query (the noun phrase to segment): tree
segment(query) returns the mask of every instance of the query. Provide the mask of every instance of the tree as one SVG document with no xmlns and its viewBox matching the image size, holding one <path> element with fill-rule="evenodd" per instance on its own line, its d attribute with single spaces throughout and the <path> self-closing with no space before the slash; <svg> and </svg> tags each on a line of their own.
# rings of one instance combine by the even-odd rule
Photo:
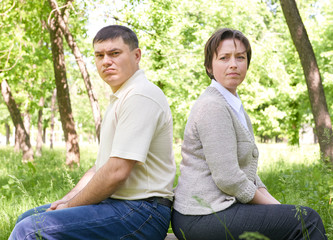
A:
<svg viewBox="0 0 333 240">
<path fill-rule="evenodd" d="M 1 85 L 1 90 L 4 100 L 5 101 L 11 116 L 14 125 L 16 129 L 17 136 L 20 148 L 22 149 L 23 155 L 23 162 L 33 161 L 33 151 L 30 142 L 30 138 L 28 133 L 27 133 L 22 120 L 20 111 L 13 97 L 9 86 L 6 80 L 3 79 Z"/>
<path fill-rule="evenodd" d="M 50 148 L 53 149 L 54 135 L 54 130 L 55 122 L 54 117 L 55 119 L 56 105 L 56 97 L 57 95 L 56 90 L 57 92 L 56 88 L 53 92 L 51 100 L 51 109 L 50 126 Z"/>
<path fill-rule="evenodd" d="M 42 97 L 40 98 L 39 107 L 40 107 L 38 111 L 37 130 L 38 128 L 36 143 L 36 156 L 41 156 L 42 154 L 43 136 L 43 117 L 42 119 L 43 113 L 44 102 L 44 97 Z"/>
<path fill-rule="evenodd" d="M 95 123 L 95 129 L 97 138 L 99 139 L 101 123 L 101 116 L 99 107 L 98 102 L 94 94 L 92 85 L 90 79 L 89 74 L 84 61 L 83 60 L 81 52 L 74 39 L 66 23 L 61 15 L 58 5 L 56 0 L 49 0 L 50 5 L 55 13 L 55 19 L 57 23 L 61 29 L 64 36 L 75 57 L 76 61 L 78 65 L 83 79 L 85 84 L 93 115 Z"/>
<path fill-rule="evenodd" d="M 54 17 L 50 19 L 49 26 L 50 35 L 52 50 L 54 69 L 55 79 L 57 90 L 57 97 L 61 121 L 66 143 L 66 164 L 72 167 L 75 162 L 79 166 L 80 157 L 79 144 L 73 116 L 72 111 L 69 93 L 69 88 L 67 80 L 66 71 L 65 60 L 63 46 L 63 34 L 57 21 L 56 21 Z M 63 11 L 63 15 L 67 20 L 66 12 L 68 11 Z"/>
<path fill-rule="evenodd" d="M 324 91 L 319 70 L 314 52 L 298 10 L 295 0 L 280 0 L 281 5 L 289 30 L 294 43 L 300 58 L 304 73 L 310 100 L 313 115 L 322 156 L 324 160 L 329 160 L 333 165 L 333 139 L 331 119 L 329 114 Z"/>
<path fill-rule="evenodd" d="M 27 126 L 25 130 L 29 136 L 30 125 L 34 122 L 30 120 L 34 118 L 33 114 L 38 106 L 38 99 L 48 94 L 49 83 L 43 84 L 42 79 L 50 79 L 48 75 L 50 71 L 50 57 L 48 45 L 45 41 L 45 29 L 41 25 L 41 17 L 44 11 L 43 6 L 43 2 L 37 4 L 33 1 L 24 2 L 24 1 L 6 0 L 1 3 L 0 7 L 1 29 L 0 33 L 2 41 L 0 43 L 0 51 L 1 55 L 0 60 L 0 74 L 1 80 L 5 79 L 10 86 L 11 96 L 16 105 L 18 111 L 29 115 L 25 122 Z M 20 149 L 19 132 L 15 126 L 15 149 Z M 17 122 L 15 118 L 12 122 Z M 42 86 L 40 88 L 35 86 Z"/>
</svg>

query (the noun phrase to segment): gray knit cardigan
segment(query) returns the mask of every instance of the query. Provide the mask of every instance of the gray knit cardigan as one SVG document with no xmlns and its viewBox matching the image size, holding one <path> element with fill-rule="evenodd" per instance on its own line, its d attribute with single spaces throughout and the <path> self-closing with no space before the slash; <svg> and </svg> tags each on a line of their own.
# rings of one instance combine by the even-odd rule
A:
<svg viewBox="0 0 333 240">
<path fill-rule="evenodd" d="M 253 199 L 256 189 L 260 187 L 265 187 L 257 174 L 257 166 L 259 153 L 255 141 L 251 122 L 247 114 L 245 114 L 249 131 L 244 127 L 235 114 L 220 92 L 213 87 L 208 87 L 195 103 L 192 109 L 185 129 L 184 140 L 182 147 L 182 161 L 180 166 L 181 174 L 178 180 L 178 185 L 175 190 L 175 194 L 174 209 L 185 215 L 204 215 L 223 210 L 229 207 L 236 202 L 247 203 Z"/>
</svg>

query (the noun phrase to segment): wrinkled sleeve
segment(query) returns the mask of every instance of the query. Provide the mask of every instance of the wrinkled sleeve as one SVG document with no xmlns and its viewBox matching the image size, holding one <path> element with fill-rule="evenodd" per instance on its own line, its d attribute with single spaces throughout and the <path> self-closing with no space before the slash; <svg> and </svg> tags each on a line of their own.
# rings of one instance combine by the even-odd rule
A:
<svg viewBox="0 0 333 240">
<path fill-rule="evenodd" d="M 267 189 L 263 182 L 261 180 L 259 176 L 257 174 L 256 177 L 256 184 L 257 188 L 266 188 Z"/>
</svg>

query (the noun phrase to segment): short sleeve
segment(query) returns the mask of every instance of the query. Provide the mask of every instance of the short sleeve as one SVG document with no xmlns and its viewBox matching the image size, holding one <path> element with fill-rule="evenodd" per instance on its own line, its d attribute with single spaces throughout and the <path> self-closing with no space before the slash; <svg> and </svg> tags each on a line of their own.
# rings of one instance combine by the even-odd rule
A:
<svg viewBox="0 0 333 240">
<path fill-rule="evenodd" d="M 146 160 L 151 141 L 155 133 L 158 123 L 163 111 L 157 103 L 148 97 L 137 94 L 129 97 L 122 103 L 116 115 L 117 119 L 117 124 L 110 157 L 116 157 L 138 161 L 144 163 Z"/>
</svg>

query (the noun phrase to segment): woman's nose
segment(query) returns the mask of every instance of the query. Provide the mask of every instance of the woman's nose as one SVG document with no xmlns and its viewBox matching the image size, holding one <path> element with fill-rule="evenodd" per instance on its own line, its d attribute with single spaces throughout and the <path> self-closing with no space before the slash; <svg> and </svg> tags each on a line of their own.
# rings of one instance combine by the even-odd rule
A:
<svg viewBox="0 0 333 240">
<path fill-rule="evenodd" d="M 235 57 L 231 57 L 230 60 L 230 65 L 228 65 L 232 68 L 237 68 L 237 62 Z"/>
</svg>

